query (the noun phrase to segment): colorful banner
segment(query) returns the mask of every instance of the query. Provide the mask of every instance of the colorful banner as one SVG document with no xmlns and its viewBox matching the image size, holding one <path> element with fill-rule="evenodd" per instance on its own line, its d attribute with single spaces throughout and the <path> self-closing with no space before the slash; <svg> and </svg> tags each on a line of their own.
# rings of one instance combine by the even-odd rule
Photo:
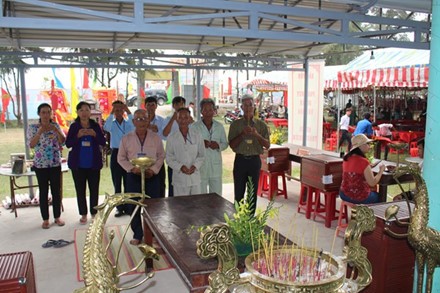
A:
<svg viewBox="0 0 440 293">
<path fill-rule="evenodd" d="M 74 68 L 70 68 L 70 76 L 71 94 L 71 101 L 72 113 L 72 117 L 75 118 L 77 117 L 77 113 L 72 109 L 76 109 L 76 106 L 79 102 L 79 96 L 78 91 L 76 85 L 76 77 L 75 73 Z"/>
</svg>

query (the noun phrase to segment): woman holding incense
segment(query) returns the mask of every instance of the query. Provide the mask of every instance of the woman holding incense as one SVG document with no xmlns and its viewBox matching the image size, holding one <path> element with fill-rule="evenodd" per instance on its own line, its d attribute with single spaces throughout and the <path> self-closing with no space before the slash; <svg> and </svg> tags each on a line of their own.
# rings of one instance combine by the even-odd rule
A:
<svg viewBox="0 0 440 293">
<path fill-rule="evenodd" d="M 52 121 L 52 109 L 50 105 L 46 103 L 41 103 L 37 109 L 37 113 L 40 118 L 37 124 L 28 125 L 27 138 L 29 142 L 29 147 L 34 149 L 35 156 L 33 162 L 33 169 L 37 178 L 40 194 L 40 210 L 43 220 L 42 229 L 50 229 L 49 214 L 49 202 L 48 198 L 49 184 L 51 189 L 54 221 L 57 226 L 64 226 L 65 222 L 60 218 L 61 210 L 61 147 L 65 140 L 65 136 L 60 127 L 56 122 Z"/>
<path fill-rule="evenodd" d="M 101 148 L 105 145 L 106 141 L 100 125 L 95 120 L 91 119 L 91 106 L 87 103 L 83 101 L 76 106 L 77 113 L 77 117 L 70 127 L 66 139 L 66 146 L 71 149 L 68 156 L 68 165 L 71 170 L 77 195 L 77 200 L 80 216 L 80 224 L 87 224 L 87 218 L 86 185 L 88 184 L 90 195 L 90 212 L 92 219 L 97 212 L 94 207 L 98 205 L 98 199 L 100 176 L 100 171 L 103 166 Z"/>
<path fill-rule="evenodd" d="M 369 143 L 373 140 L 368 139 L 364 134 L 358 134 L 352 138 L 352 147 L 349 152 L 343 157 L 343 168 L 342 181 L 340 191 L 340 196 L 342 200 L 357 204 L 364 204 L 375 203 L 379 201 L 379 197 L 377 192 L 370 190 L 378 184 L 385 169 L 385 165 L 380 165 L 379 171 L 375 176 L 371 168 L 370 163 L 365 154 L 369 151 L 370 147 Z"/>
</svg>

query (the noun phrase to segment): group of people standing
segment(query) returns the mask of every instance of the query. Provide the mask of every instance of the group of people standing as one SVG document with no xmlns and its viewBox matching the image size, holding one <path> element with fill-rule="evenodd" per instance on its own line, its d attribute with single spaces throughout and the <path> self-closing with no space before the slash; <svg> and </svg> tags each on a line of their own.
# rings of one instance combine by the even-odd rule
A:
<svg viewBox="0 0 440 293">
<path fill-rule="evenodd" d="M 112 110 L 103 127 L 91 118 L 91 106 L 85 102 L 81 102 L 76 106 L 77 118 L 70 126 L 66 138 L 57 123 L 51 120 L 52 110 L 49 104 L 42 104 L 38 107 L 39 123 L 29 126 L 28 139 L 31 148 L 35 150 L 34 167 L 40 189 L 40 208 L 43 219 L 42 227 L 46 229 L 50 227 L 47 197 L 49 184 L 53 198 L 53 210 L 55 223 L 60 226 L 66 224 L 60 217 L 60 195 L 61 149 L 64 143 L 69 149 L 68 165 L 72 172 L 76 193 L 81 225 L 88 222 L 88 212 L 93 218 L 97 211 L 93 208 L 98 205 L 100 171 L 103 166 L 101 149 L 106 143 L 103 129 L 110 134 L 110 146 L 111 150 L 110 169 L 115 193 L 141 193 L 141 169 L 131 163 L 132 158 L 149 157 L 154 160 L 154 164 L 145 170 L 145 193 L 152 198 L 165 197 L 165 180 L 168 173 L 168 197 L 176 196 L 209 193 L 222 194 L 222 153 L 229 145 L 236 154 L 233 171 L 235 200 L 239 201 L 244 197 L 247 181 L 251 180 L 254 187 L 258 186 L 259 172 L 261 165 L 260 154 L 270 146 L 268 129 L 265 123 L 254 117 L 255 107 L 253 97 L 245 94 L 242 98 L 243 117 L 231 124 L 228 138 L 222 124 L 213 119 L 216 112 L 216 105 L 212 99 L 203 99 L 200 104 L 201 119 L 194 122 L 189 109 L 185 107 L 185 98 L 178 96 L 173 99 L 172 104 L 174 111 L 169 117 L 165 118 L 156 115 L 157 103 L 156 97 L 147 97 L 145 101 L 145 109 L 138 109 L 132 114 L 127 106 L 119 100 L 112 103 Z M 131 223 L 134 234 L 131 244 L 136 245 L 141 243 L 143 234 L 139 209 Z M 134 205 L 117 206 L 116 218 L 125 214 L 132 215 L 135 209 Z M 256 187 L 254 189 L 252 208 L 256 210 Z M 86 199 L 86 188 L 88 184 L 90 195 L 89 208 Z M 165 173 L 164 161 L 169 167 Z"/>
</svg>

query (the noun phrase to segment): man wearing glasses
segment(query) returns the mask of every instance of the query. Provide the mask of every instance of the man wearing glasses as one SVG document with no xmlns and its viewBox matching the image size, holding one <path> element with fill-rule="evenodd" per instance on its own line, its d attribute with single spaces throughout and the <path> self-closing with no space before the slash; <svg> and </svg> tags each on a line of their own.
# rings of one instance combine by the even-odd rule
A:
<svg viewBox="0 0 440 293">
<path fill-rule="evenodd" d="M 160 182 L 158 174 L 163 164 L 165 155 L 162 141 L 158 134 L 149 129 L 150 120 L 147 111 L 142 109 L 137 109 L 134 114 L 133 123 L 135 127 L 135 131 L 131 132 L 123 137 L 120 146 L 118 156 L 118 162 L 127 172 L 127 188 L 126 192 L 141 193 L 141 172 L 139 167 L 133 166 L 130 160 L 141 157 L 149 157 L 156 161 L 153 165 L 145 170 L 145 193 L 152 198 L 160 198 Z M 131 227 L 134 233 L 134 237 L 129 243 L 133 245 L 138 245 L 142 240 L 143 235 L 140 212 L 139 208 L 131 223 Z M 134 212 L 135 206 L 128 204 L 126 210 L 130 215 Z"/>
<path fill-rule="evenodd" d="M 253 186 L 253 202 L 250 203 L 253 210 L 255 213 L 257 201 L 257 190 L 261 166 L 261 161 L 260 156 L 263 152 L 263 148 L 267 149 L 270 147 L 269 132 L 266 124 L 262 121 L 258 119 L 254 119 L 254 114 L 255 108 L 252 95 L 242 95 L 242 103 L 241 107 L 243 111 L 243 117 L 235 121 L 231 124 L 228 136 L 229 144 L 232 150 L 236 153 L 233 170 L 234 186 L 234 198 L 238 203 L 244 196 L 248 179 L 250 176 Z"/>
<path fill-rule="evenodd" d="M 193 122 L 188 108 L 181 108 L 177 110 L 177 115 L 176 119 L 179 129 L 171 134 L 170 135 L 167 140 L 166 153 L 166 161 L 169 167 L 173 169 L 172 176 L 172 181 L 174 192 L 174 196 L 200 194 L 201 190 L 200 186 L 201 180 L 200 169 L 204 161 L 205 155 L 205 149 L 204 140 L 196 130 L 188 126 Z"/>
</svg>

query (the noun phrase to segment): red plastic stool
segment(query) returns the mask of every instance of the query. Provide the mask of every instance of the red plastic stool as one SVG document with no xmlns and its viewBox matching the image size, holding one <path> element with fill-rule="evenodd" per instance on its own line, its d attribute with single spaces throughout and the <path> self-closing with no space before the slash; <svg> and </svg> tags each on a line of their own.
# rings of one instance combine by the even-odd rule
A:
<svg viewBox="0 0 440 293">
<path fill-rule="evenodd" d="M 278 172 L 271 172 L 260 170 L 260 175 L 257 193 L 258 195 L 262 196 L 267 193 L 269 199 L 272 200 L 273 196 L 284 195 L 284 198 L 287 199 L 287 192 L 285 172 L 284 171 Z M 282 184 L 282 190 L 278 186 L 278 180 L 281 176 Z"/>
<path fill-rule="evenodd" d="M 319 190 L 305 184 L 301 184 L 300 198 L 298 202 L 297 212 L 300 213 L 302 209 L 303 210 L 307 219 L 310 219 L 312 213 L 314 209 L 316 200 L 319 195 Z"/>
<path fill-rule="evenodd" d="M 338 237 L 340 232 L 345 232 L 346 227 L 347 228 L 349 220 L 348 215 L 348 208 L 352 208 L 355 204 L 341 200 L 340 209 L 339 211 L 338 224 L 336 228 L 336 232 Z M 343 223 L 343 219 L 345 219 L 345 223 Z"/>
<path fill-rule="evenodd" d="M 315 207 L 313 213 L 313 220 L 315 220 L 317 216 L 323 218 L 325 221 L 325 225 L 328 229 L 329 228 L 331 227 L 331 223 L 334 219 L 335 220 L 339 218 L 335 215 L 339 212 L 336 211 L 336 196 L 337 198 L 339 192 L 322 192 L 324 196 L 324 203 L 321 202 L 321 192 L 322 191 L 318 190 L 318 195 L 315 202 Z"/>
<path fill-rule="evenodd" d="M 331 138 L 327 138 L 325 141 L 325 150 L 334 151 L 336 149 L 336 145 L 337 139 L 332 137 Z"/>
</svg>

